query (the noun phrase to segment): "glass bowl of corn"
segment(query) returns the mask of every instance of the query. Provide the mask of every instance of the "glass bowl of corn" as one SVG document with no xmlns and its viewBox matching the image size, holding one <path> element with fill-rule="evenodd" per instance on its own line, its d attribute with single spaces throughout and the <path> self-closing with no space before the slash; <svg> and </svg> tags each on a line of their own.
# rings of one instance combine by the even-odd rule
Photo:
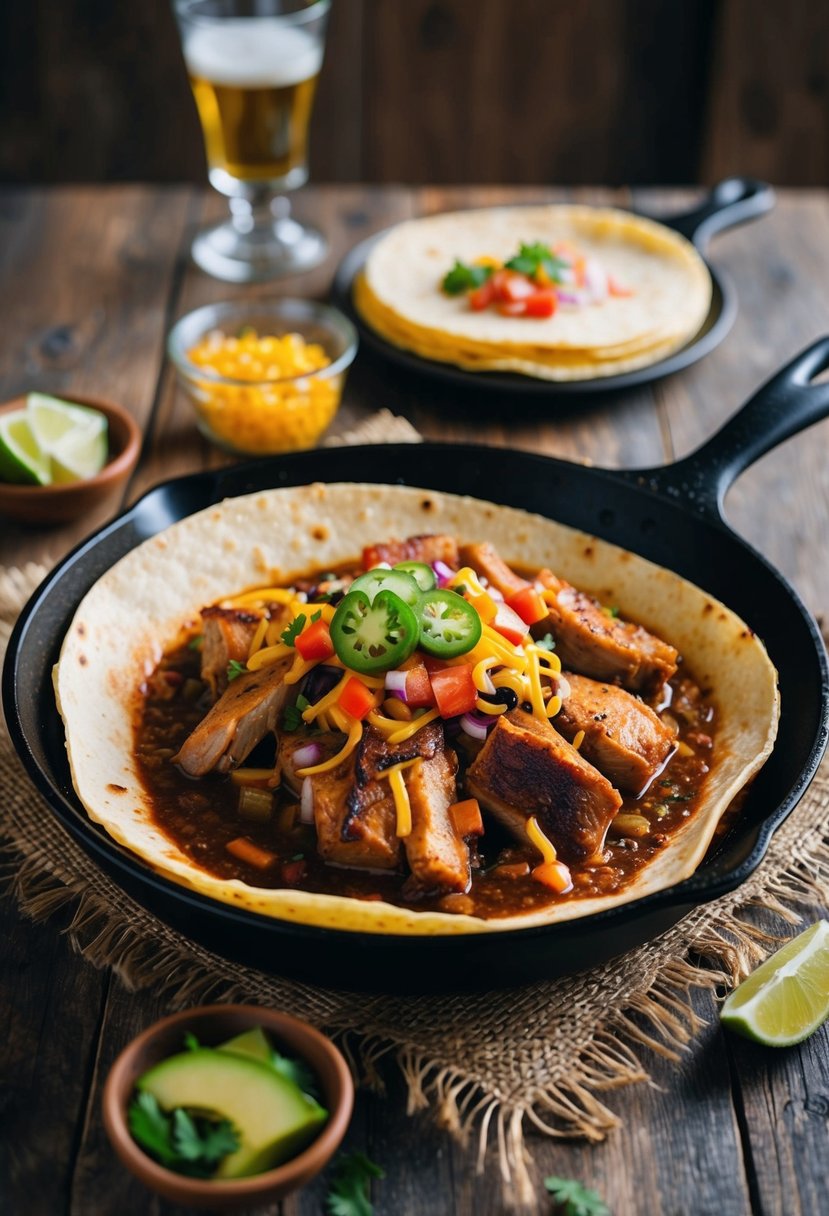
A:
<svg viewBox="0 0 829 1216">
<path fill-rule="evenodd" d="M 357 333 L 346 317 L 336 310 L 309 300 L 281 299 L 210 304 L 187 314 L 176 323 L 168 337 L 168 353 L 176 369 L 179 381 L 195 408 L 199 429 L 213 442 L 235 454 L 264 455 L 312 448 L 333 420 L 340 403 L 347 370 L 356 355 Z"/>
</svg>

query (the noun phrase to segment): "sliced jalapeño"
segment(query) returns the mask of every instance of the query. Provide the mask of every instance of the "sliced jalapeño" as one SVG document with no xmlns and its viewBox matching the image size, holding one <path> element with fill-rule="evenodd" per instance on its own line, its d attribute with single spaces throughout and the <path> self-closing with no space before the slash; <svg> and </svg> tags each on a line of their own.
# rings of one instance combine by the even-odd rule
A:
<svg viewBox="0 0 829 1216">
<path fill-rule="evenodd" d="M 413 578 L 422 592 L 430 591 L 438 585 L 435 573 L 431 566 L 426 563 L 414 561 L 399 562 L 392 569 L 401 571 Z"/>
<path fill-rule="evenodd" d="M 330 635 L 337 657 L 348 667 L 358 673 L 371 674 L 395 668 L 409 657 L 418 644 L 419 627 L 415 612 L 403 599 L 387 588 L 380 589 L 372 598 L 362 589 L 356 589 L 352 589 L 338 605 L 330 625 Z"/>
<path fill-rule="evenodd" d="M 420 588 L 412 575 L 396 568 L 389 569 L 382 567 L 377 567 L 359 576 L 351 585 L 350 591 L 363 591 L 372 603 L 381 590 L 389 590 L 410 606 L 416 605 L 420 595 Z"/>
<path fill-rule="evenodd" d="M 449 659 L 467 653 L 478 643 L 482 634 L 482 623 L 478 612 L 462 596 L 448 589 L 434 589 L 422 594 L 418 608 L 421 648 L 432 656 Z"/>
</svg>

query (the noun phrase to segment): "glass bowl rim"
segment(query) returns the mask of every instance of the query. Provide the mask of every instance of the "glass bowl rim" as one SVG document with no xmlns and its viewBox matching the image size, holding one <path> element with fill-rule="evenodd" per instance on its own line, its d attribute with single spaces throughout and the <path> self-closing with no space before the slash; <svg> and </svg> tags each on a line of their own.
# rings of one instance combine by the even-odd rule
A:
<svg viewBox="0 0 829 1216">
<path fill-rule="evenodd" d="M 327 15 L 331 5 L 331 0 L 313 0 L 308 4 L 289 13 L 240 16 L 233 17 L 209 16 L 191 11 L 204 0 L 174 0 L 174 10 L 177 16 L 194 24 L 213 25 L 226 20 L 262 20 L 271 21 L 276 20 L 285 25 L 303 25 Z"/>
<path fill-rule="evenodd" d="M 219 386 L 248 387 L 285 385 L 311 379 L 328 379 L 347 369 L 355 358 L 358 347 L 357 331 L 349 319 L 336 309 L 316 301 L 298 298 L 281 297 L 277 299 L 244 302 L 228 301 L 204 305 L 185 314 L 176 321 L 169 332 L 166 345 L 167 353 L 180 375 L 187 381 L 204 381 Z M 189 327 L 198 329 L 197 341 L 228 317 L 257 311 L 300 322 L 312 320 L 338 333 L 345 345 L 341 354 L 324 367 L 287 376 L 255 379 L 240 379 L 223 375 L 210 368 L 199 366 L 188 359 L 182 338 L 183 331 Z M 197 323 L 202 319 L 206 322 L 202 327 Z"/>
</svg>

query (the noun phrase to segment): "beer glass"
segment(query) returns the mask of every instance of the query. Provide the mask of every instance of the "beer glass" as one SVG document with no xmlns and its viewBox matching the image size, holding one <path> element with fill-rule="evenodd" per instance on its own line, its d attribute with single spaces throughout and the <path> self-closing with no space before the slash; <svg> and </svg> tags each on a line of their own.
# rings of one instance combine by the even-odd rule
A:
<svg viewBox="0 0 829 1216">
<path fill-rule="evenodd" d="M 230 218 L 198 232 L 192 246 L 193 261 L 213 276 L 235 282 L 258 281 L 308 269 L 322 261 L 328 249 L 322 233 L 293 219 L 286 192 L 307 182 L 307 130 L 323 54 L 330 0 L 174 0 L 185 62 L 202 127 L 211 185 L 229 199 Z"/>
</svg>

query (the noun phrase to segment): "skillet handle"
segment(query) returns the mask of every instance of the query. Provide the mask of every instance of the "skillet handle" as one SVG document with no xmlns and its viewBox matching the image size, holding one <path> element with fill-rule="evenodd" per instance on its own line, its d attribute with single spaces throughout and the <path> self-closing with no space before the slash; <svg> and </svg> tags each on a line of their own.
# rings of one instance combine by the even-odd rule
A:
<svg viewBox="0 0 829 1216">
<path fill-rule="evenodd" d="M 700 512 L 721 519 L 725 493 L 743 471 L 766 453 L 797 433 L 829 416 L 829 382 L 811 384 L 813 379 L 829 368 L 829 339 L 828 335 L 810 345 L 767 381 L 721 429 L 694 452 L 674 464 L 640 472 L 637 481 L 674 499 L 680 498 Z"/>
<path fill-rule="evenodd" d="M 698 250 L 704 251 L 711 237 L 723 230 L 760 217 L 771 210 L 775 203 L 775 192 L 769 184 L 755 179 L 743 177 L 730 177 L 716 184 L 701 204 L 691 210 L 672 217 L 662 218 L 661 222 L 688 238 Z"/>
</svg>

